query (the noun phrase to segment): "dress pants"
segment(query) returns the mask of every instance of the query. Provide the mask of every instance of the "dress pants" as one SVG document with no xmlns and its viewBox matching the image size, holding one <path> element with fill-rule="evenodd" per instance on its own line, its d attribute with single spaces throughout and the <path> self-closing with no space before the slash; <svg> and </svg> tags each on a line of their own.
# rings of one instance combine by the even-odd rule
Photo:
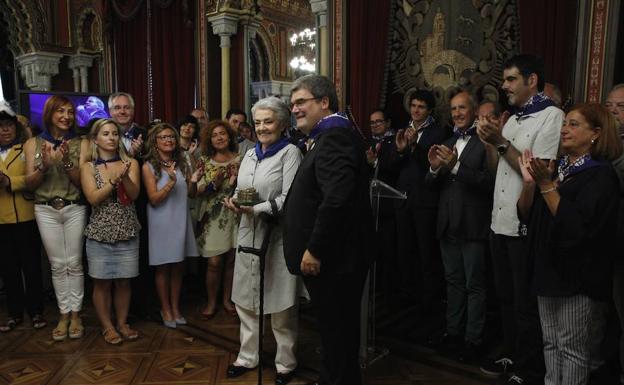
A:
<svg viewBox="0 0 624 385">
<path fill-rule="evenodd" d="M 538 297 L 539 313 L 543 332 L 544 354 L 546 369 L 546 374 L 544 380 L 544 385 L 587 385 L 589 374 L 590 348 L 590 331 L 592 320 L 594 301 L 583 294 L 570 297 Z"/>
<path fill-rule="evenodd" d="M 43 243 L 50 262 L 52 273 L 52 282 L 54 287 L 58 305 L 61 314 L 72 312 L 77 312 L 81 311 L 84 292 L 84 279 L 82 259 L 82 255 L 84 240 L 84 234 L 87 218 L 85 205 L 71 204 L 58 211 L 49 205 L 35 204 L 35 215 Z"/>
<path fill-rule="evenodd" d="M 544 371 L 544 360 L 542 352 L 542 338 L 536 297 L 530 289 L 530 282 L 532 274 L 531 267 L 526 255 L 526 247 L 524 239 L 520 237 L 513 237 L 491 233 L 490 243 L 496 292 L 501 308 L 504 338 L 504 345 L 505 353 L 511 355 L 517 371 L 523 376 L 533 378 L 542 378 Z"/>
<path fill-rule="evenodd" d="M 447 332 L 451 335 L 465 335 L 465 341 L 475 344 L 481 344 L 486 315 L 486 295 L 485 258 L 487 243 L 478 241 L 465 241 L 447 237 L 440 241 L 441 252 L 444 265 L 447 288 L 447 310 L 446 314 L 447 326 Z"/>
<path fill-rule="evenodd" d="M 296 354 L 295 356 L 298 331 L 298 306 L 295 305 L 280 312 L 271 314 L 271 327 L 276 341 L 277 347 L 275 361 L 277 372 L 282 373 L 288 373 L 296 369 L 297 365 Z M 235 364 L 249 368 L 253 368 L 257 366 L 259 361 L 258 350 L 259 334 L 259 316 L 254 312 L 237 305 L 236 308 L 240 321 L 240 336 L 241 346 Z"/>
<path fill-rule="evenodd" d="M 432 305 L 435 300 L 442 298 L 443 292 L 443 278 L 442 273 L 443 269 L 440 255 L 439 242 L 436 236 L 437 208 L 414 207 L 408 202 L 403 202 L 396 211 L 399 264 L 402 274 L 402 286 L 408 297 L 415 297 L 421 300 L 425 307 Z"/>
<path fill-rule="evenodd" d="M 0 243 L 2 247 L 2 257 L 0 257 L 0 269 L 7 293 L 8 317 L 22 319 L 25 309 L 30 317 L 43 313 L 41 259 L 41 242 L 35 220 L 30 221 L 0 225 Z"/>
<path fill-rule="evenodd" d="M 324 272 L 321 266 L 321 273 L 317 276 L 305 276 L 304 281 L 316 313 L 318 326 L 320 333 L 322 348 L 320 379 L 320 385 L 361 385 L 359 358 L 360 328 L 360 313 L 362 293 L 366 275 L 368 271 L 367 267 L 360 267 L 354 272 L 343 274 L 335 274 Z"/>
</svg>

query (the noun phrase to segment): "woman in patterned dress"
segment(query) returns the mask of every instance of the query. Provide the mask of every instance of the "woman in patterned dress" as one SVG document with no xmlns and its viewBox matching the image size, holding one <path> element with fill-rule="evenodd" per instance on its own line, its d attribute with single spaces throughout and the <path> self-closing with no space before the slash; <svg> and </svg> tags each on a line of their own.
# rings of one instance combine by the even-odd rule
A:
<svg viewBox="0 0 624 385">
<path fill-rule="evenodd" d="M 240 160 L 237 150 L 236 135 L 227 122 L 215 120 L 209 123 L 201 138 L 201 149 L 202 155 L 198 163 L 203 166 L 205 172 L 203 177 L 198 184 L 198 195 L 199 218 L 197 243 L 202 256 L 208 259 L 206 275 L 206 286 L 208 298 L 207 304 L 201 312 L 204 317 L 210 319 L 216 314 L 217 304 L 217 294 L 220 279 L 221 263 L 225 259 L 225 270 L 223 280 L 223 306 L 229 314 L 236 315 L 236 310 L 231 299 L 234 262 L 234 249 L 236 245 L 237 231 L 239 219 L 238 215 L 224 207 L 222 203 L 224 199 L 232 194 L 235 188 Z"/>
<path fill-rule="evenodd" d="M 131 293 L 130 278 L 138 276 L 139 224 L 133 201 L 138 197 L 140 186 L 140 174 L 138 162 L 127 155 L 119 134 L 120 127 L 111 119 L 100 119 L 93 124 L 90 134 L 92 142 L 92 161 L 81 166 L 81 182 L 84 195 L 93 208 L 85 232 L 89 274 L 93 280 L 93 303 L 102 327 L 104 340 L 111 344 L 120 344 L 122 339 L 133 340 L 138 338 L 138 332 L 130 328 L 127 322 Z M 111 303 L 114 307 L 117 327 L 113 326 L 111 314 Z M 111 290 L 114 286 L 114 294 L 111 298 Z"/>
</svg>

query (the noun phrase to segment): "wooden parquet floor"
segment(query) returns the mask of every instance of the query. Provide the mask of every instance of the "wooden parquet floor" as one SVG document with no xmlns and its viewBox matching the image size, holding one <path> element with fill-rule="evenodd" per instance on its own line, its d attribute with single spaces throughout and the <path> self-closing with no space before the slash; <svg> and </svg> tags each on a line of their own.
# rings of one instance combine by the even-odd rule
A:
<svg viewBox="0 0 624 385">
<path fill-rule="evenodd" d="M 243 385 L 258 384 L 257 372 L 250 372 L 236 379 L 226 379 L 226 367 L 235 360 L 238 347 L 238 320 L 221 311 L 214 319 L 207 321 L 196 316 L 196 306 L 187 306 L 189 325 L 173 330 L 167 329 L 155 321 L 134 322 L 133 327 L 142 333 L 138 341 L 126 342 L 119 346 L 112 346 L 105 343 L 99 332 L 93 309 L 87 308 L 82 319 L 87 327 L 85 336 L 81 339 L 55 342 L 50 338 L 53 322 L 41 331 L 30 328 L 29 319 L 10 333 L 0 334 L 0 384 L 39 385 L 89 385 L 96 384 L 119 385 L 210 385 L 214 384 Z M 390 354 L 362 371 L 366 385 L 475 385 L 493 383 L 477 374 L 475 370 L 465 370 L 435 359 L 420 359 L 428 355 L 426 351 L 420 355 Z M 299 347 L 299 363 L 298 376 L 290 384 L 300 385 L 316 379 L 319 359 L 317 337 L 307 321 L 303 320 L 301 324 Z M 275 373 L 271 364 L 274 354 L 274 342 L 269 334 L 266 339 L 264 384 L 273 384 Z M 48 320 L 53 321 L 56 315 L 48 313 Z"/>
</svg>

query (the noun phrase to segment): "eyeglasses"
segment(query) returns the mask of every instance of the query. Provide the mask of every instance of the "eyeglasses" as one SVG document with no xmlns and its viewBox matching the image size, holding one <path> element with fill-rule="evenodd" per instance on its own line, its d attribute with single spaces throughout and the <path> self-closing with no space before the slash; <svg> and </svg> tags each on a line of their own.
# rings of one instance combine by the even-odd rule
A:
<svg viewBox="0 0 624 385">
<path fill-rule="evenodd" d="M 308 101 L 322 99 L 319 97 L 311 97 L 309 98 L 302 98 L 298 99 L 293 102 L 291 102 L 289 106 L 291 110 L 295 107 L 300 108 L 304 106 Z"/>
<path fill-rule="evenodd" d="M 160 135 L 156 136 L 157 139 L 165 141 L 165 140 L 169 140 L 174 141 L 176 140 L 176 136 L 174 135 Z"/>
<path fill-rule="evenodd" d="M 382 124 L 385 123 L 385 120 L 378 119 L 380 120 L 371 120 L 370 122 L 370 126 L 377 126 Z"/>
</svg>

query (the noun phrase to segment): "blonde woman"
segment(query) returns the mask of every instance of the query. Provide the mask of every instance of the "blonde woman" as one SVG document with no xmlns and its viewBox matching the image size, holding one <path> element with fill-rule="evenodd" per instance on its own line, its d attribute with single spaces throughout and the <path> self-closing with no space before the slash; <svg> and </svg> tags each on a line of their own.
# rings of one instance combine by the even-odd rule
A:
<svg viewBox="0 0 624 385">
<path fill-rule="evenodd" d="M 104 340 L 110 344 L 120 344 L 123 339 L 132 340 L 138 338 L 138 332 L 130 328 L 127 322 L 131 293 L 130 279 L 138 275 L 139 224 L 133 201 L 138 197 L 140 186 L 140 174 L 138 162 L 127 155 L 121 139 L 119 126 L 112 119 L 100 119 L 93 124 L 90 134 L 92 145 L 92 161 L 81 166 L 81 181 L 84 194 L 92 207 L 90 219 L 85 231 L 89 274 L 93 280 L 93 303 L 102 327 Z M 115 307 L 116 327 L 112 325 L 111 304 Z M 111 290 L 114 286 L 114 294 L 111 299 Z"/>
</svg>

